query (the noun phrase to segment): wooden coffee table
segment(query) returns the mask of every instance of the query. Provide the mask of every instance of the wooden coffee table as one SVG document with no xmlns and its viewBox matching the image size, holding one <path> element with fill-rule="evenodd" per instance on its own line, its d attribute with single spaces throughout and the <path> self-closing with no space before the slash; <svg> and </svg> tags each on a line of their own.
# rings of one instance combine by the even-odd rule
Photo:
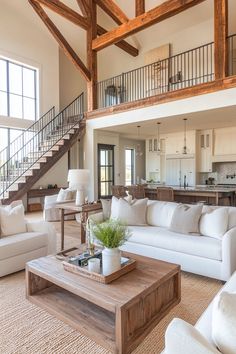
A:
<svg viewBox="0 0 236 354">
<path fill-rule="evenodd" d="M 131 257 L 137 260 L 137 268 L 124 276 L 107 285 L 98 283 L 92 280 L 65 271 L 61 262 L 53 256 L 44 257 L 28 262 L 26 268 L 26 296 L 30 301 L 46 310 L 51 314 L 76 329 L 112 352 L 122 354 L 131 353 L 167 313 L 180 302 L 180 266 L 128 253 L 122 253 L 127 257 Z"/>
</svg>

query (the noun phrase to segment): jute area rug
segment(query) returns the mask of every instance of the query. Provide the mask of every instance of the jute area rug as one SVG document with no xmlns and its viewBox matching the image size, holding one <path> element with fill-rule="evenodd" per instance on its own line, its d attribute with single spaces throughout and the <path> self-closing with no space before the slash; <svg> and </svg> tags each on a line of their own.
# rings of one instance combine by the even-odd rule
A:
<svg viewBox="0 0 236 354">
<path fill-rule="evenodd" d="M 28 302 L 25 298 L 25 292 L 24 271 L 0 278 L 0 327 L 1 331 L 0 338 L 0 354 L 79 354 L 108 354 L 109 352 L 94 342 L 47 313 L 47 312 Z M 164 334 L 167 326 L 174 317 L 179 317 L 193 324 L 195 323 L 221 286 L 221 282 L 207 278 L 186 273 L 182 273 L 182 302 L 172 310 L 155 328 L 146 338 L 143 342 L 133 353 L 138 354 L 148 353 L 149 354 L 157 354 L 162 351 L 164 344 Z M 79 242 L 77 237 L 66 236 L 66 246 L 70 246 Z"/>
</svg>

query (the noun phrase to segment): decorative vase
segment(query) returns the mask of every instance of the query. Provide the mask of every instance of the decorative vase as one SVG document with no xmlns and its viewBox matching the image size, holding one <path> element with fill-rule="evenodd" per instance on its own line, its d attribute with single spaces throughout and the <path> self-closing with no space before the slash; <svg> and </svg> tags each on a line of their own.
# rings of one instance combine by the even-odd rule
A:
<svg viewBox="0 0 236 354">
<path fill-rule="evenodd" d="M 119 249 L 120 248 L 105 248 L 102 252 L 102 265 L 103 275 L 108 275 L 114 272 L 115 272 L 121 268 L 121 253 Z"/>
</svg>

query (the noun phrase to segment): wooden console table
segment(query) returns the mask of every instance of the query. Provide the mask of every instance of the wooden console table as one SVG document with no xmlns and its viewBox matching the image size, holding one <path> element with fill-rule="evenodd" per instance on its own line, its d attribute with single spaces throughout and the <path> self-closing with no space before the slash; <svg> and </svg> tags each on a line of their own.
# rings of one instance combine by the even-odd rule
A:
<svg viewBox="0 0 236 354">
<path fill-rule="evenodd" d="M 32 189 L 27 192 L 27 211 L 31 211 L 29 209 L 29 199 L 32 198 L 44 198 L 46 196 L 57 194 L 58 194 L 61 188 L 64 188 L 62 187 L 58 188 L 52 188 L 36 189 Z"/>
<path fill-rule="evenodd" d="M 60 209 L 61 211 L 61 250 L 65 249 L 64 248 L 64 235 L 65 237 L 64 226 L 65 216 L 78 214 L 79 212 L 81 215 L 81 244 L 85 243 L 86 241 L 86 231 L 84 227 L 85 223 L 86 224 L 89 212 L 92 212 L 97 211 L 102 209 L 102 205 L 100 202 L 96 203 L 89 204 L 85 204 L 81 206 L 76 206 L 74 202 L 69 202 L 67 203 L 62 203 L 57 205 L 56 208 Z M 70 211 L 68 212 L 65 215 L 65 211 Z"/>
</svg>

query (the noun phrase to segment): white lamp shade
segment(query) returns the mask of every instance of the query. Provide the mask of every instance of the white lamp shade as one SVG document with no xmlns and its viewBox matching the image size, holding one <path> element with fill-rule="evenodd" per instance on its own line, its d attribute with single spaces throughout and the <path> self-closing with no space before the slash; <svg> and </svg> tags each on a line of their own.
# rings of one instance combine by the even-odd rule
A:
<svg viewBox="0 0 236 354">
<path fill-rule="evenodd" d="M 85 169 L 72 169 L 68 171 L 68 177 L 69 187 L 75 189 L 85 189 L 88 187 L 89 183 L 89 170 Z"/>
</svg>

